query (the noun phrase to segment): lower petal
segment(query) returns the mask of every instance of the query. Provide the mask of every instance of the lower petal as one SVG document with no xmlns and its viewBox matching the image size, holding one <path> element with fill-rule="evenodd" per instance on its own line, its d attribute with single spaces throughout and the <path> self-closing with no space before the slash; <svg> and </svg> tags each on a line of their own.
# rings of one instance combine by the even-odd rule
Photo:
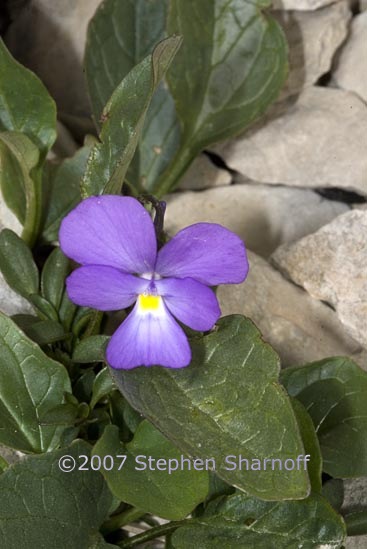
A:
<svg viewBox="0 0 367 549">
<path fill-rule="evenodd" d="M 191 358 L 191 350 L 186 335 L 167 310 L 162 302 L 158 312 L 141 312 L 138 303 L 127 318 L 113 335 L 107 347 L 106 358 L 109 365 L 116 369 L 130 369 L 140 366 L 152 366 L 157 365 L 172 368 L 181 368 L 189 365 Z"/>
</svg>

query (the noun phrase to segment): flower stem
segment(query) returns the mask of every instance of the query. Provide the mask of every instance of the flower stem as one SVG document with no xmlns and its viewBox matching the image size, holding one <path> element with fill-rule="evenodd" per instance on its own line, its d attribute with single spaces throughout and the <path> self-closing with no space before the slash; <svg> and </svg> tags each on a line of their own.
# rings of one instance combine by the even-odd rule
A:
<svg viewBox="0 0 367 549">
<path fill-rule="evenodd" d="M 113 516 L 102 524 L 101 529 L 102 534 L 106 535 L 119 529 L 126 525 L 139 519 L 147 513 L 134 507 L 133 507 L 114 516 Z"/>
<path fill-rule="evenodd" d="M 117 544 L 120 548 L 125 549 L 130 549 L 139 545 L 146 542 L 168 534 L 190 521 L 190 518 L 182 521 L 173 521 L 163 525 L 152 528 L 146 531 L 132 537 Z"/>
</svg>

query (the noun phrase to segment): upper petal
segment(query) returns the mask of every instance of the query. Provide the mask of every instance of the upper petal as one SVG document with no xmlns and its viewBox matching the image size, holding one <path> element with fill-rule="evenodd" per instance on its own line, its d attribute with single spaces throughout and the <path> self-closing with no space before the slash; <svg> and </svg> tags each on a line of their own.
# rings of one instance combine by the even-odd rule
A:
<svg viewBox="0 0 367 549">
<path fill-rule="evenodd" d="M 135 198 L 110 195 L 86 198 L 71 212 L 66 216 L 62 222 L 59 234 L 60 246 L 65 255 L 82 264 L 106 265 L 118 268 L 126 272 L 142 274 L 153 270 L 156 258 L 157 245 L 153 223 L 149 214 Z"/>
<path fill-rule="evenodd" d="M 151 313 L 141 312 L 137 303 L 133 310 L 113 335 L 107 347 L 106 358 L 110 366 L 117 369 L 130 369 L 140 366 L 149 366 L 158 365 L 173 368 L 181 368 L 187 366 L 191 360 L 191 350 L 185 334 L 162 303 L 158 312 Z"/>
<path fill-rule="evenodd" d="M 75 270 L 66 280 L 67 292 L 70 300 L 79 305 L 89 307 L 103 311 L 109 311 L 123 309 L 133 304 L 136 300 L 139 293 L 143 293 L 149 285 L 150 281 L 125 273 L 123 273 L 112 267 L 104 266 L 94 266 L 83 266 Z"/>
<path fill-rule="evenodd" d="M 245 279 L 248 271 L 248 262 L 244 244 L 240 238 L 231 231 L 218 224 L 206 223 L 197 223 L 182 230 L 158 252 L 156 272 L 162 276 L 182 278 L 190 277 L 210 286 L 226 283 L 240 283 Z"/>
<path fill-rule="evenodd" d="M 189 278 L 180 279 L 170 278 L 160 280 L 156 280 L 155 284 L 158 294 L 164 297 L 164 301 L 167 307 L 176 318 L 186 325 L 195 330 L 204 331 L 211 329 L 220 316 L 220 308 L 216 297 L 213 291 L 209 288 L 196 280 Z"/>
</svg>

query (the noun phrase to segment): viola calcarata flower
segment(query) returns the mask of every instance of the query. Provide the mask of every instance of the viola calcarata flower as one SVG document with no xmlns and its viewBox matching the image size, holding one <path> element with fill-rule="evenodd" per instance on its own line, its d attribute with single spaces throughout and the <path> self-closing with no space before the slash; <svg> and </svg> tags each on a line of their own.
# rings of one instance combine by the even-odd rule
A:
<svg viewBox="0 0 367 549">
<path fill-rule="evenodd" d="M 220 315 L 220 308 L 215 294 L 211 287 L 221 284 L 240 283 L 247 277 L 248 263 L 244 244 L 238 236 L 220 225 L 211 223 L 197 223 L 180 231 L 158 251 L 154 224 L 148 211 L 135 198 L 110 195 L 86 198 L 63 219 L 59 234 L 60 246 L 64 254 L 81 265 L 67 278 L 67 290 L 69 297 L 74 303 L 103 311 L 122 310 L 134 305 L 133 309 L 110 339 L 106 352 L 106 360 L 111 367 L 119 369 L 158 365 L 173 368 L 187 367 L 191 360 L 190 346 L 184 331 L 175 319 L 194 330 L 207 332 L 214 326 Z"/>
</svg>

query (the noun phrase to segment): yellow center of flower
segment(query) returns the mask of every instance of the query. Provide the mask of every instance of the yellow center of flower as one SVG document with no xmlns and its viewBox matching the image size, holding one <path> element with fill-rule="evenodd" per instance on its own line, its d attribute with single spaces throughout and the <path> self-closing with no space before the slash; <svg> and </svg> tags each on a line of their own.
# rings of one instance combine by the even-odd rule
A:
<svg viewBox="0 0 367 549">
<path fill-rule="evenodd" d="M 141 294 L 140 296 L 139 294 L 139 306 L 142 310 L 147 312 L 150 311 L 154 311 L 158 310 L 161 302 L 161 297 L 156 295 L 145 294 Z"/>
</svg>

